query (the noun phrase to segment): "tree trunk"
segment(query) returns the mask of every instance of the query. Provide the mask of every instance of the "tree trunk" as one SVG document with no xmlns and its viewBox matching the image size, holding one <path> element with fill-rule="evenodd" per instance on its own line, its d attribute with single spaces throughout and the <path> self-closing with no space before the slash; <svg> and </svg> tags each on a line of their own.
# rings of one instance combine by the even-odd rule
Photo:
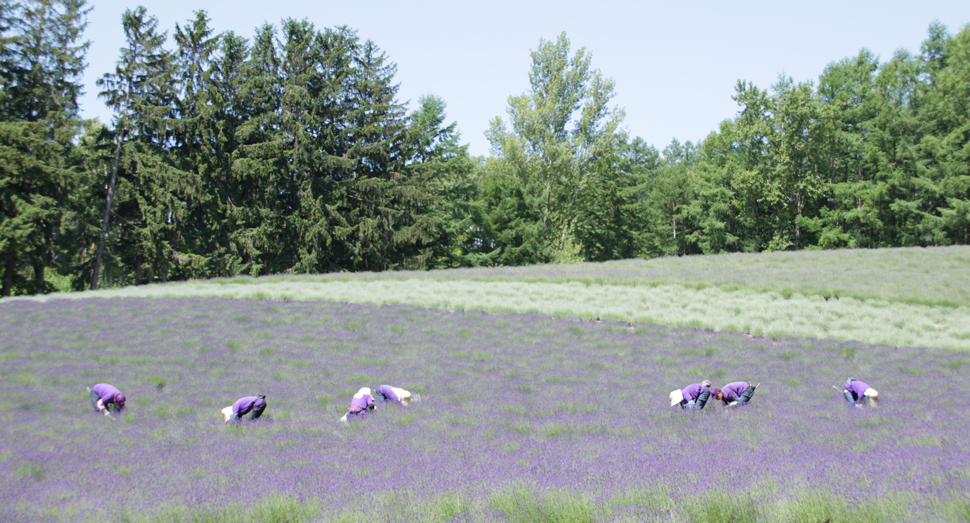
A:
<svg viewBox="0 0 970 523">
<path fill-rule="evenodd" d="M 53 223 L 48 220 L 43 220 L 43 233 L 44 247 L 38 254 L 34 264 L 35 279 L 36 287 L 35 294 L 41 294 L 45 293 L 45 274 L 46 266 L 54 261 L 52 255 L 54 251 L 53 243 L 54 231 Z"/>
<path fill-rule="evenodd" d="M 116 140 L 116 148 L 106 202 L 106 206 L 94 264 L 91 285 L 91 290 L 96 290 L 98 287 L 98 282 L 100 267 L 102 262 L 105 239 L 108 233 L 109 221 L 114 189 L 116 181 L 121 148 L 125 131 L 121 130 Z"/>
<path fill-rule="evenodd" d="M 564 245 L 567 232 L 571 218 L 571 214 L 574 207 L 575 201 L 577 197 L 578 189 L 578 184 L 577 187 L 573 192 L 569 206 L 567 210 L 566 217 L 564 221 L 562 233 L 560 243 L 559 250 L 560 254 L 564 249 Z"/>
<path fill-rule="evenodd" d="M 15 267 L 15 259 L 11 256 L 6 259 L 4 271 L 2 287 L 0 290 L 0 297 L 10 297 L 12 290 L 12 280 Z"/>
<path fill-rule="evenodd" d="M 44 293 L 45 273 L 45 265 L 41 263 L 35 263 L 33 269 L 34 267 L 35 279 L 35 294 L 39 295 Z"/>
<path fill-rule="evenodd" d="M 542 222 L 543 224 L 543 233 L 547 232 L 547 221 L 549 213 L 549 209 L 551 196 L 551 182 L 547 182 L 546 187 L 546 196 L 544 205 L 544 209 Z"/>
<path fill-rule="evenodd" d="M 760 239 L 760 228 L 758 207 L 757 200 L 754 203 L 754 225 L 755 247 L 755 252 L 761 252 Z"/>
</svg>

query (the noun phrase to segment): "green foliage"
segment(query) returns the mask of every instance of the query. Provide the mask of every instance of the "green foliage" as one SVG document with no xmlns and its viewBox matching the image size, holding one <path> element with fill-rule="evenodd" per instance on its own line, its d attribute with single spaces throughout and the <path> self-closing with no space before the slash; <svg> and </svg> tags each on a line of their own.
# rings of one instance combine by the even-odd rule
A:
<svg viewBox="0 0 970 523">
<path fill-rule="evenodd" d="M 737 117 L 726 122 L 699 145 L 673 143 L 664 152 L 664 163 L 640 189 L 646 223 L 639 228 L 638 247 L 644 256 L 683 254 L 824 248 L 967 244 L 970 179 L 965 146 L 968 140 L 966 105 L 968 79 L 967 56 L 970 27 L 951 37 L 941 24 L 932 24 L 920 57 L 901 50 L 883 65 L 865 48 L 855 57 L 831 63 L 822 74 L 817 87 L 782 76 L 769 91 L 739 80 L 734 95 L 740 109 Z"/>
<path fill-rule="evenodd" d="M 428 93 L 411 109 L 397 99 L 396 66 L 378 46 L 347 27 L 318 28 L 306 20 L 286 19 L 259 27 L 251 39 L 216 31 L 204 10 L 174 28 L 172 42 L 144 7 L 126 11 L 120 23 L 126 39 L 114 70 L 98 80 L 103 100 L 116 114 L 110 125 L 79 121 L 77 101 L 87 45 L 82 38 L 88 8 L 83 0 L 2 0 L 0 14 L 0 295 L 231 276 L 538 264 L 743 252 L 970 244 L 970 25 L 952 35 L 941 23 L 932 24 L 918 54 L 901 50 L 882 63 L 869 49 L 829 64 L 815 83 L 784 77 L 765 89 L 740 79 L 732 93 L 739 112 L 700 142 L 673 141 L 661 151 L 623 131 L 624 110 L 611 105 L 617 86 L 592 66 L 591 52 L 582 47 L 574 51 L 565 33 L 540 43 L 530 54 L 529 91 L 508 98 L 507 119 L 494 118 L 487 133 L 493 151 L 488 158 L 470 158 L 454 122 L 447 121 L 445 100 Z M 782 285 L 781 292 L 790 299 L 801 288 Z"/>
<path fill-rule="evenodd" d="M 78 103 L 88 43 L 81 40 L 89 9 L 83 0 L 29 0 L 17 3 L 0 2 L 0 274 L 2 278 L 0 296 L 51 292 L 55 288 L 46 276 L 46 268 L 59 266 L 68 271 L 55 243 L 70 211 L 67 202 L 72 190 L 81 183 L 74 165 L 74 139 L 81 126 Z"/>
<path fill-rule="evenodd" d="M 493 509 L 501 513 L 510 522 L 582 523 L 597 521 L 599 510 L 593 502 L 577 495 L 563 492 L 539 495 L 525 488 L 518 488 L 493 498 L 491 504 Z"/>
<path fill-rule="evenodd" d="M 616 234 L 613 229 L 621 215 L 621 190 L 626 184 L 614 166 L 627 137 L 620 126 L 625 115 L 622 109 L 607 106 L 614 95 L 614 82 L 591 68 L 591 56 L 584 47 L 570 57 L 570 42 L 563 32 L 555 41 L 540 40 L 539 48 L 531 53 L 530 92 L 508 98 L 509 130 L 501 118 L 493 119 L 487 134 L 497 161 L 491 163 L 492 171 L 514 179 L 524 206 L 519 215 L 527 211 L 538 218 L 539 229 L 530 231 L 529 262 L 556 260 L 557 253 L 563 253 L 569 243 L 578 241 L 577 231 L 593 226 L 598 234 L 579 235 L 590 243 L 581 245 L 581 250 L 599 252 L 605 249 L 613 257 L 613 245 L 595 244 L 601 233 L 611 237 Z M 509 229 L 493 228 L 493 236 Z"/>
<path fill-rule="evenodd" d="M 761 511 L 755 502 L 744 497 L 733 497 L 727 494 L 710 495 L 710 497 L 695 504 L 689 504 L 683 507 L 689 515 L 690 521 L 710 523 L 742 523 L 759 521 L 761 517 Z"/>
<path fill-rule="evenodd" d="M 272 494 L 261 501 L 255 506 L 251 507 L 230 506 L 191 511 L 180 508 L 163 508 L 154 514 L 133 513 L 125 514 L 121 521 L 128 523 L 159 523 L 174 522 L 209 523 L 224 523 L 244 521 L 257 521 L 267 523 L 301 523 L 320 520 L 320 509 L 315 503 Z"/>
</svg>

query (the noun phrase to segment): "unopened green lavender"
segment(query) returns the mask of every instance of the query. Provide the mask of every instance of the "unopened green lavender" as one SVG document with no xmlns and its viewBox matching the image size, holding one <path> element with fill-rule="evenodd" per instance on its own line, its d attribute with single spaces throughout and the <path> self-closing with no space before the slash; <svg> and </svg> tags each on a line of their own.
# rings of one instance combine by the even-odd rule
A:
<svg viewBox="0 0 970 523">
<path fill-rule="evenodd" d="M 790 338 L 768 339 L 736 334 L 522 315 L 430 310 L 411 307 L 192 298 L 150 299 L 129 298 L 6 302 L 0 309 L 0 521 L 188 520 L 211 515 L 225 519 L 280 500 L 309 521 L 350 518 L 492 521 L 529 519 L 532 510 L 575 513 L 602 521 L 701 521 L 718 503 L 765 521 L 799 520 L 799 514 L 811 510 L 890 521 L 959 521 L 970 509 L 970 412 L 965 406 L 970 355 L 946 351 Z M 726 411 L 713 399 L 701 413 L 669 408 L 669 391 L 707 378 L 719 386 L 735 380 L 762 384 L 748 407 Z M 379 403 L 374 414 L 338 424 L 359 387 L 400 386 L 421 396 L 408 407 Z M 110 382 L 126 394 L 129 408 L 114 421 L 92 413 L 86 386 Z M 266 393 L 267 409 L 259 421 L 225 425 L 220 410 L 240 397 Z M 879 409 L 849 407 L 838 389 L 852 375 L 880 390 Z"/>
</svg>

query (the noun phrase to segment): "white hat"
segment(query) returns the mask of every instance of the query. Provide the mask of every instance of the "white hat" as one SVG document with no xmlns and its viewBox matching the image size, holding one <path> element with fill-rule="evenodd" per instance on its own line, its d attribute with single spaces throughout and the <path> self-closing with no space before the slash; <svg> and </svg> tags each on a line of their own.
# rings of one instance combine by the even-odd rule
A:
<svg viewBox="0 0 970 523">
<path fill-rule="evenodd" d="M 232 415 L 232 406 L 229 406 L 221 410 L 221 412 L 223 415 L 224 419 L 224 423 L 228 422 Z"/>
<path fill-rule="evenodd" d="M 673 407 L 679 404 L 684 400 L 682 390 L 676 389 L 669 394 L 670 400 L 670 406 Z"/>
</svg>

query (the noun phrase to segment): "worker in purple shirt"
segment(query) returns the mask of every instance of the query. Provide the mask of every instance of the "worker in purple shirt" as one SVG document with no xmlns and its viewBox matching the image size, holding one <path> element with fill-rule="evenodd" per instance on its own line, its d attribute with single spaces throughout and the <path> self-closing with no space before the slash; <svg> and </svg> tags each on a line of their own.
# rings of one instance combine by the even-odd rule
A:
<svg viewBox="0 0 970 523">
<path fill-rule="evenodd" d="M 257 394 L 259 395 L 243 397 L 235 401 L 232 406 L 222 409 L 222 413 L 224 417 L 225 423 L 236 420 L 240 420 L 245 415 L 251 413 L 251 420 L 256 420 L 261 416 L 266 407 L 265 394 Z"/>
<path fill-rule="evenodd" d="M 742 406 L 749 402 L 753 395 L 756 389 L 760 384 L 752 386 L 747 382 L 732 382 L 719 389 L 717 388 L 712 389 L 712 396 L 717 400 L 722 401 L 724 406 L 728 408 L 738 406 Z"/>
<path fill-rule="evenodd" d="M 842 391 L 845 399 L 847 403 L 856 405 L 861 407 L 866 402 L 873 407 L 878 406 L 878 392 L 867 384 L 851 377 L 847 379 Z"/>
<path fill-rule="evenodd" d="M 378 397 L 385 402 L 392 402 L 407 407 L 411 401 L 418 401 L 419 397 L 413 396 L 410 391 L 400 388 L 384 384 L 378 388 Z"/>
<path fill-rule="evenodd" d="M 117 388 L 112 385 L 103 383 L 100 383 L 86 389 L 91 392 L 91 403 L 95 413 L 103 412 L 105 416 L 110 417 L 110 409 L 114 408 L 119 414 L 125 407 L 126 397 Z"/>
<path fill-rule="evenodd" d="M 700 383 L 689 385 L 683 389 L 674 390 L 670 393 L 671 407 L 678 405 L 683 409 L 688 410 L 702 410 L 711 396 L 711 381 L 705 380 Z"/>
<path fill-rule="evenodd" d="M 347 413 L 337 421 L 347 423 L 348 416 L 359 416 L 365 413 L 377 409 L 372 396 L 370 387 L 362 387 L 352 398 Z"/>
</svg>

